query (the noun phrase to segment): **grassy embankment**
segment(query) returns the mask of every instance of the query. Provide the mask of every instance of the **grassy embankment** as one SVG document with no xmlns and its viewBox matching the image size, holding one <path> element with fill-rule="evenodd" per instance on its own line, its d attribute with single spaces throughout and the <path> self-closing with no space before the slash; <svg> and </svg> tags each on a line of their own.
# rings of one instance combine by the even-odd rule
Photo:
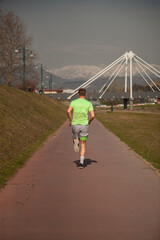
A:
<svg viewBox="0 0 160 240">
<path fill-rule="evenodd" d="M 126 112 L 122 112 L 104 113 L 97 113 L 96 116 L 104 125 L 107 128 L 117 135 L 117 136 L 129 146 L 136 152 L 148 161 L 155 167 L 160 170 L 160 114 L 152 112 L 146 113 Z"/>
<path fill-rule="evenodd" d="M 32 154 L 45 141 L 49 135 L 59 128 L 62 123 L 66 120 L 66 106 L 59 102 L 47 97 L 25 92 L 15 89 L 0 86 L 0 186 L 4 185 L 9 178 L 17 171 Z"/>
</svg>

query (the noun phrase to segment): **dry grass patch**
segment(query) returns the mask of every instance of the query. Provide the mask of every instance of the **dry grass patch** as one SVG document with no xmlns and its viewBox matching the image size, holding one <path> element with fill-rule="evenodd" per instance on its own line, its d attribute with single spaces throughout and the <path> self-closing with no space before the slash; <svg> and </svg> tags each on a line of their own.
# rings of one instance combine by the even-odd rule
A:
<svg viewBox="0 0 160 240">
<path fill-rule="evenodd" d="M 155 167 L 159 169 L 160 169 L 160 114 L 154 113 L 145 113 L 123 112 L 114 112 L 112 113 L 97 113 L 97 117 L 104 125 L 106 127 L 117 135 L 120 139 L 126 143 L 135 151 L 147 160 Z"/>
</svg>

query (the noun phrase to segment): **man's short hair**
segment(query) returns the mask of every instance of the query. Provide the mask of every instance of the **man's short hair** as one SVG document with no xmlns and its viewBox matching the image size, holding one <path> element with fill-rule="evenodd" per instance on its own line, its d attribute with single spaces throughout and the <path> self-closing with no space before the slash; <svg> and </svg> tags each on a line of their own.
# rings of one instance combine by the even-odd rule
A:
<svg viewBox="0 0 160 240">
<path fill-rule="evenodd" d="M 85 96 L 86 94 L 86 90 L 83 88 L 81 88 L 81 90 L 80 88 L 78 92 L 79 96 Z"/>
</svg>

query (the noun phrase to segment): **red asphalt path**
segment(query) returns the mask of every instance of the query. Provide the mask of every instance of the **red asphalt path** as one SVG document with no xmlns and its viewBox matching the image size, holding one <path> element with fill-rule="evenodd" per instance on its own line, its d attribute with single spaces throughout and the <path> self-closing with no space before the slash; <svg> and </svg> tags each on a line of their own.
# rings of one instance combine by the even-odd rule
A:
<svg viewBox="0 0 160 240">
<path fill-rule="evenodd" d="M 79 158 L 79 153 L 74 153 L 72 143 L 71 130 L 66 123 L 47 141 L 41 149 L 37 151 L 21 170 L 10 180 L 5 188 L 0 191 L 0 240 L 104 240 L 160 240 L 160 177 L 150 167 L 122 142 L 115 136 L 107 130 L 96 119 L 90 127 L 90 135 L 87 142 L 86 167 L 83 169 L 78 169 L 76 163 Z"/>
</svg>

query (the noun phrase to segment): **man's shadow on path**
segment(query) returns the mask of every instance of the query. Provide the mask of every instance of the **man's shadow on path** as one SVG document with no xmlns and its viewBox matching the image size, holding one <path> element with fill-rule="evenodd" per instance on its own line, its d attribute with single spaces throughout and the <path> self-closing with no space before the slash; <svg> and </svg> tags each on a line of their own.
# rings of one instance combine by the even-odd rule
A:
<svg viewBox="0 0 160 240">
<path fill-rule="evenodd" d="M 92 164 L 93 163 L 97 163 L 97 161 L 96 160 L 86 159 L 84 161 L 84 168 L 87 167 L 87 166 Z M 76 160 L 72 162 L 75 163 L 76 166 L 79 167 L 80 160 Z"/>
</svg>

